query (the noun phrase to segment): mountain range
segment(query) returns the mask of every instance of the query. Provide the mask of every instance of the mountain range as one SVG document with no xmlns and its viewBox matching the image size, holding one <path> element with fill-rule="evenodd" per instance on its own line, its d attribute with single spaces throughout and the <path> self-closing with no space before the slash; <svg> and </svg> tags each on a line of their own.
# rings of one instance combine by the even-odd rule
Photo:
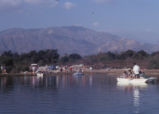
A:
<svg viewBox="0 0 159 114">
<path fill-rule="evenodd" d="M 83 55 L 94 54 L 99 52 L 116 51 L 125 51 L 129 49 L 136 50 L 136 51 L 140 50 L 144 50 L 148 52 L 156 51 L 159 50 L 159 46 L 157 45 L 151 44 L 147 44 L 124 38 L 121 37 L 110 33 L 105 32 L 101 32 L 78 26 L 70 26 L 66 27 L 55 27 L 36 29 L 30 29 L 14 28 L 5 30 L 0 32 L 0 53 L 9 50 L 20 53 L 27 52 L 34 50 L 53 49 L 57 49 L 60 54 L 71 53 L 78 53 Z"/>
</svg>

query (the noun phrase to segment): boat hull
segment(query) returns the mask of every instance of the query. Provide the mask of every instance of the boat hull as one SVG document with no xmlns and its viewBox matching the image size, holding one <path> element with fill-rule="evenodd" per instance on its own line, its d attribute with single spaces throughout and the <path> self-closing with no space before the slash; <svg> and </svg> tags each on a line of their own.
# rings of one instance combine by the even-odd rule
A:
<svg viewBox="0 0 159 114">
<path fill-rule="evenodd" d="M 76 72 L 72 75 L 75 76 L 83 76 L 84 74 L 80 72 Z"/>
<path fill-rule="evenodd" d="M 149 79 L 143 78 L 136 79 L 124 78 L 117 78 L 117 81 L 120 83 L 126 83 L 135 84 L 146 83 L 148 80 Z"/>
<path fill-rule="evenodd" d="M 37 77 L 43 77 L 44 74 L 42 73 L 37 73 Z"/>
</svg>

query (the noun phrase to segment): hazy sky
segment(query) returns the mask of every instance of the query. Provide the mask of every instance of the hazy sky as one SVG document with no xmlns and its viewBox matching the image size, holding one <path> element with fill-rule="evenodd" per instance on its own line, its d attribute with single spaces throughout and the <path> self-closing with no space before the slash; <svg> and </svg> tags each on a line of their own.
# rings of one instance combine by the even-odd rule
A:
<svg viewBox="0 0 159 114">
<path fill-rule="evenodd" d="M 159 22 L 158 24 L 159 18 L 159 0 L 0 0 L 0 30 L 11 28 L 40 28 L 58 26 L 64 26 L 77 25 L 86 27 L 100 31 L 106 31 L 120 35 L 124 37 L 132 38 L 149 42 L 155 42 L 159 41 Z"/>
</svg>

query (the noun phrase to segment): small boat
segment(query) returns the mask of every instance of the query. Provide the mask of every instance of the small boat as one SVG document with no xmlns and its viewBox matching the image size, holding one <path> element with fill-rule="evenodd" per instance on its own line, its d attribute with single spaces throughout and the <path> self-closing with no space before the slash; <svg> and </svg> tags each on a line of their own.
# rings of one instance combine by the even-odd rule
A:
<svg viewBox="0 0 159 114">
<path fill-rule="evenodd" d="M 73 76 L 83 76 L 85 74 L 81 72 L 75 72 L 74 74 L 73 72 Z"/>
<path fill-rule="evenodd" d="M 122 83 L 136 84 L 147 83 L 152 83 L 158 80 L 156 79 L 158 78 L 153 77 L 149 77 L 145 78 L 144 77 L 136 78 L 129 78 L 119 77 L 118 79 L 117 77 L 117 82 Z"/>
<path fill-rule="evenodd" d="M 44 74 L 40 72 L 38 72 L 37 75 L 37 77 L 43 77 Z"/>
<path fill-rule="evenodd" d="M 137 87 L 144 88 L 148 86 L 148 84 L 146 83 L 129 83 L 117 82 L 117 87 L 125 87 L 123 88 L 128 87 Z"/>
<path fill-rule="evenodd" d="M 121 83 L 131 83 L 135 84 L 142 83 L 146 83 L 148 80 L 148 78 L 124 78 L 120 77 L 116 79 L 118 80 L 117 81 Z"/>
</svg>

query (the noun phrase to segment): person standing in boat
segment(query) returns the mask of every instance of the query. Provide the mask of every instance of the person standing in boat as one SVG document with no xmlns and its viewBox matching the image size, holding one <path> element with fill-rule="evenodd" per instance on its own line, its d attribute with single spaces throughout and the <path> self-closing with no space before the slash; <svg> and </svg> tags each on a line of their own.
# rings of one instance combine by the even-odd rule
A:
<svg viewBox="0 0 159 114">
<path fill-rule="evenodd" d="M 140 70 L 139 64 L 138 66 L 135 62 L 133 68 L 133 73 L 135 74 L 135 78 L 139 78 Z"/>
</svg>

